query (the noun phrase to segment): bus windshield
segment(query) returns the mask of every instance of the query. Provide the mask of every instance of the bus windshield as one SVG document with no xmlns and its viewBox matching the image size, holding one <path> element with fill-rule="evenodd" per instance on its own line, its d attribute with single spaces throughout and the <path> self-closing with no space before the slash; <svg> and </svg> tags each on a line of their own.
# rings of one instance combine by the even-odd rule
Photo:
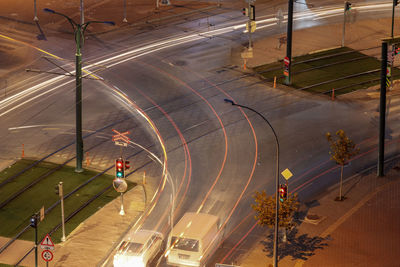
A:
<svg viewBox="0 0 400 267">
<path fill-rule="evenodd" d="M 184 238 L 172 237 L 171 242 L 174 248 L 182 250 L 190 251 L 194 252 L 198 252 L 199 250 L 199 240 Z"/>
</svg>

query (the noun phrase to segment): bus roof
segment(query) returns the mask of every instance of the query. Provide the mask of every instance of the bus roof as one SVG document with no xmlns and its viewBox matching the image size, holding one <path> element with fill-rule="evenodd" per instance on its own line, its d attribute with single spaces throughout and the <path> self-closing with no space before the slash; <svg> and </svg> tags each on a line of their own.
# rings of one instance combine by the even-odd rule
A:
<svg viewBox="0 0 400 267">
<path fill-rule="evenodd" d="M 219 219 L 217 216 L 209 214 L 203 213 L 197 213 L 189 212 L 184 214 L 184 216 L 180 220 L 174 227 L 172 231 L 172 235 L 179 237 L 183 232 L 183 236 L 187 238 L 200 238 L 204 236 L 209 230 L 212 226 L 218 223 Z"/>
</svg>

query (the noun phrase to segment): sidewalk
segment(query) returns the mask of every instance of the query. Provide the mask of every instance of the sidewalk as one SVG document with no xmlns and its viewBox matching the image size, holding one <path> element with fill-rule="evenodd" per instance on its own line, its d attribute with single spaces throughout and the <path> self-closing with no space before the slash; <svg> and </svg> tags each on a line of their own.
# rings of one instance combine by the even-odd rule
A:
<svg viewBox="0 0 400 267">
<path fill-rule="evenodd" d="M 386 173 L 385 177 L 377 177 L 374 171 L 366 175 L 360 174 L 348 178 L 343 185 L 345 200 L 341 202 L 333 201 L 338 195 L 338 185 L 330 188 L 322 198 L 303 204 L 301 209 L 314 220 L 304 220 L 297 228 L 296 238 L 288 235 L 288 241 L 285 248 L 293 252 L 279 261 L 279 266 L 333 267 L 356 266 L 399 266 L 396 259 L 400 252 L 400 214 L 400 168 L 398 163 L 397 166 Z M 267 257 L 262 242 L 266 237 L 262 237 L 239 262 L 241 267 L 250 267 L 267 266 L 273 260 Z M 280 254 L 285 252 L 281 250 Z"/>
<path fill-rule="evenodd" d="M 145 208 L 146 195 L 144 189 L 148 195 L 150 189 L 153 185 L 149 184 L 144 187 L 141 183 L 141 176 L 137 175 L 128 179 L 139 184 L 124 194 L 124 210 L 126 214 L 123 216 L 119 215 L 121 202 L 119 197 L 109 203 L 83 222 L 67 236 L 67 240 L 62 243 L 56 244 L 53 253 L 54 257 L 50 264 L 54 266 L 94 266 L 102 260 L 119 241 L 121 237 L 131 225 L 141 215 Z M 0 255 L 0 263 L 4 263 L 14 265 L 33 246 L 33 242 L 18 240 Z M 34 254 L 32 251 L 27 258 L 22 261 L 21 266 L 35 266 L 35 261 Z M 41 257 L 42 250 L 39 246 L 38 252 L 39 266 L 46 266 Z M 5 238 L 0 238 L 0 246 L 9 240 Z"/>
</svg>

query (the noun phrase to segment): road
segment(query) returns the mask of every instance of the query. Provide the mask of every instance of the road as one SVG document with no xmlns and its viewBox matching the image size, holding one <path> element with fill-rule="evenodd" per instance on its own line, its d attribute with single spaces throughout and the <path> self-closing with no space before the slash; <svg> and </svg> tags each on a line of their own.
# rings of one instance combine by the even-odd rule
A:
<svg viewBox="0 0 400 267">
<path fill-rule="evenodd" d="M 369 111 L 376 107 L 374 102 L 364 106 L 343 102 L 332 102 L 317 96 L 290 93 L 269 87 L 253 77 L 240 78 L 243 74 L 239 67 L 231 64 L 233 51 L 246 45 L 247 35 L 242 32 L 244 20 L 236 11 L 203 19 L 163 26 L 153 31 L 130 34 L 131 29 L 106 35 L 102 44 L 91 45 L 88 40 L 85 50 L 87 70 L 98 70 L 95 75 L 102 80 L 84 79 L 84 128 L 87 133 L 118 121 L 124 120 L 113 128 L 132 131 L 131 139 L 158 156 L 164 165 L 159 165 L 151 154 L 133 145 L 124 151 L 124 155 L 132 155 L 131 161 L 135 171 L 143 171 L 166 181 L 166 187 L 161 182 L 153 203 L 155 207 L 141 223 L 141 227 L 167 231 L 171 191 L 175 192 L 173 217 L 177 220 L 188 210 L 210 213 L 220 216 L 225 241 L 210 263 L 220 262 L 254 224 L 249 208 L 254 190 L 264 189 L 270 194 L 274 194 L 275 144 L 272 133 L 263 121 L 255 115 L 224 103 L 223 98 L 231 98 L 241 104 L 248 105 L 265 115 L 271 123 L 278 135 L 281 148 L 280 169 L 289 168 L 295 175 L 288 188 L 300 192 L 300 199 L 307 199 L 320 193 L 326 188 L 337 182 L 338 172 L 331 172 L 309 184 L 310 178 L 317 177 L 322 171 L 334 166 L 329 160 L 324 133 L 342 128 L 350 135 L 365 153 L 374 147 L 376 133 Z M 39 85 L 34 93 L 15 102 L 9 105 L 2 101 L 1 119 L 3 124 L 1 135 L 8 143 L 1 147 L 3 155 L 18 155 L 20 147 L 23 143 L 27 154 L 45 155 L 74 140 L 74 81 L 69 78 L 40 74 L 21 82 L 26 89 Z M 341 21 L 340 8 L 311 11 L 327 20 L 315 20 L 306 9 L 295 19 L 296 29 Z M 111 164 L 120 151 L 111 141 L 88 152 L 94 167 L 100 169 Z M 283 31 L 277 28 L 273 13 L 265 13 L 265 22 L 258 23 L 261 30 L 252 36 L 257 39 Z M 346 176 L 374 163 L 377 154 L 368 153 L 346 168 Z M 98 139 L 111 138 L 111 127 L 84 141 L 87 148 Z M 72 72 L 73 62 L 52 59 Z M 62 158 L 74 154 L 73 146 L 58 155 Z M 392 147 L 388 154 L 396 152 L 398 147 Z M 166 165 L 169 171 L 165 176 L 162 170 Z M 52 35 L 47 38 L 52 43 Z M 104 48 L 110 50 L 105 55 Z M 165 144 L 166 160 L 163 149 Z"/>
</svg>

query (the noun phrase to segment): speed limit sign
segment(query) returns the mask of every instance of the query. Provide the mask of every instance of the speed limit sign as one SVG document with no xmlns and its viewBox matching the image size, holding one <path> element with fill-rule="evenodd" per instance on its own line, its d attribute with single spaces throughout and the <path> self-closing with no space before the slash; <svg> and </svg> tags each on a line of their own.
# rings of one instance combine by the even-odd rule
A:
<svg viewBox="0 0 400 267">
<path fill-rule="evenodd" d="M 41 255 L 43 260 L 47 262 L 51 261 L 53 259 L 53 255 L 51 251 L 48 250 L 44 250 Z"/>
</svg>

